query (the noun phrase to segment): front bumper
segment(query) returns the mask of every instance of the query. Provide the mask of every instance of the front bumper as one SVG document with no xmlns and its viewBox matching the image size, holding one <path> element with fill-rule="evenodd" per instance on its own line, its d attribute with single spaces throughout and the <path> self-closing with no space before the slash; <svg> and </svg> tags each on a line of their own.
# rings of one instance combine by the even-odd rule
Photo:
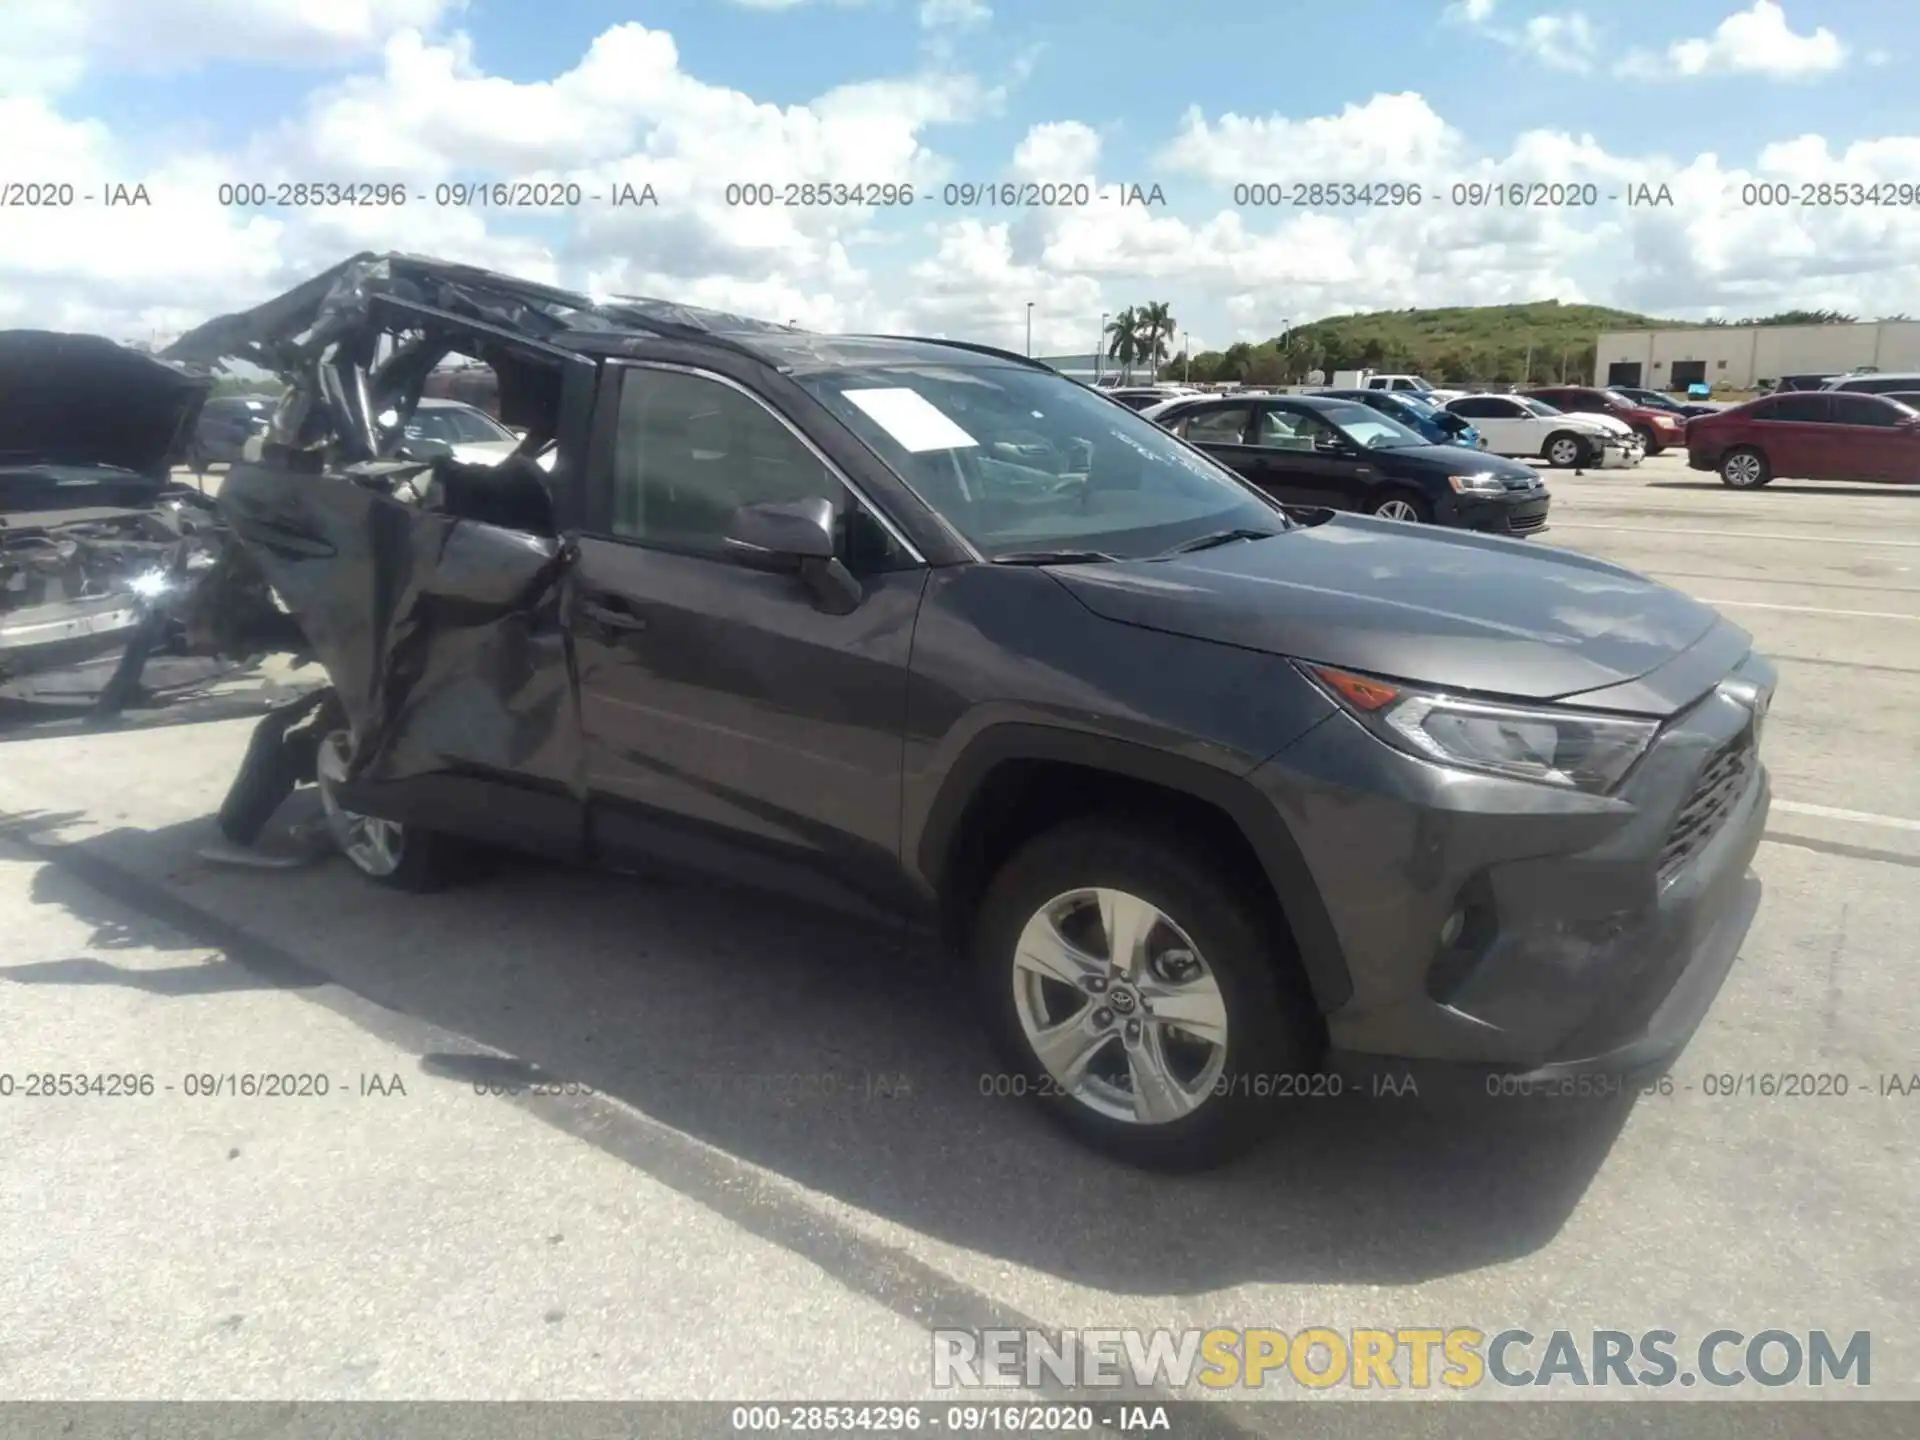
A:
<svg viewBox="0 0 1920 1440">
<path fill-rule="evenodd" d="M 134 595 L 123 594 L 45 604 L 0 613 L 0 683 L 71 667 L 123 648 L 147 611 Z"/>
<path fill-rule="evenodd" d="M 1460 496 L 1453 499 L 1449 511 L 1437 517 L 1444 523 L 1484 533 L 1520 537 L 1536 535 L 1546 530 L 1550 501 L 1550 494 L 1543 487 L 1536 490 L 1513 492 L 1501 496 L 1473 497 Z"/>
<path fill-rule="evenodd" d="M 1598 468 L 1628 468 L 1638 465 L 1644 457 L 1644 448 L 1636 436 L 1630 440 L 1609 438 L 1601 443 L 1600 455 L 1597 464 Z"/>
<path fill-rule="evenodd" d="M 1771 804 L 1769 785 L 1753 739 L 1754 717 L 1734 696 L 1715 690 L 1670 721 L 1614 795 L 1594 796 L 1436 767 L 1400 754 L 1339 713 L 1256 771 L 1254 779 L 1287 817 L 1325 907 L 1352 993 L 1326 1016 L 1332 1067 L 1346 1073 L 1627 1078 L 1664 1066 L 1684 1047 L 1727 975 L 1758 906 L 1758 882 L 1747 873 Z M 1691 831 L 1703 779 L 1718 779 L 1710 831 Z M 1770 689 L 1771 666 L 1750 658 L 1746 672 Z M 1457 912 L 1465 917 L 1456 940 L 1443 944 L 1443 928 Z M 1731 756 L 1750 758 L 1729 780 Z M 1676 859 L 1677 834 L 1693 837 Z"/>
</svg>

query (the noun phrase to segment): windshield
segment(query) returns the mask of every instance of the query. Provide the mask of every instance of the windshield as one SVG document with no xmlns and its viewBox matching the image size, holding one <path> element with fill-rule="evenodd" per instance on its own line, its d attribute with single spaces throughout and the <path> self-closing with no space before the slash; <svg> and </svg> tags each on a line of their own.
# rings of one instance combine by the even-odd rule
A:
<svg viewBox="0 0 1920 1440">
<path fill-rule="evenodd" d="M 1327 407 L 1319 412 L 1354 443 L 1368 449 L 1388 449 L 1427 445 L 1429 440 L 1413 429 L 1388 415 L 1370 407 L 1354 404 L 1342 403 Z"/>
<path fill-rule="evenodd" d="M 1553 416 L 1564 413 L 1555 407 L 1531 397 L 1521 396 L 1513 396 L 1519 403 L 1533 414 L 1539 416 Z"/>
<path fill-rule="evenodd" d="M 464 444 L 502 442 L 516 443 L 512 435 L 482 412 L 464 407 L 436 407 L 419 407 L 406 425 L 405 434 L 408 439 L 438 441 L 450 444 Z"/>
<path fill-rule="evenodd" d="M 1610 390 L 1605 390 L 1600 393 L 1609 403 L 1628 408 L 1634 408 L 1640 403 L 1620 391 Z"/>
<path fill-rule="evenodd" d="M 1095 551 L 1118 558 L 1142 558 L 1211 532 L 1242 527 L 1275 532 L 1289 527 L 1283 514 L 1228 470 L 1149 421 L 1058 374 L 1003 365 L 916 365 L 846 369 L 795 378 L 856 433 L 987 558 L 1047 550 Z"/>
</svg>

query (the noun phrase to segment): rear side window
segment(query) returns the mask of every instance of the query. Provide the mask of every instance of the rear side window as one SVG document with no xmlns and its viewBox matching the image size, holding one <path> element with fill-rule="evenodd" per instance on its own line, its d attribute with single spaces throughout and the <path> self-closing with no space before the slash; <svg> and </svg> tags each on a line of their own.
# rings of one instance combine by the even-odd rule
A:
<svg viewBox="0 0 1920 1440">
<path fill-rule="evenodd" d="M 1452 403 L 1446 407 L 1451 413 L 1466 419 L 1488 419 L 1504 417 L 1513 413 L 1506 403 L 1496 398 L 1465 398 Z"/>
<path fill-rule="evenodd" d="M 1830 420 L 1830 398 L 1823 393 L 1809 391 L 1791 393 L 1774 398 L 1751 413 L 1754 419 L 1777 422 L 1822 423 Z"/>
</svg>

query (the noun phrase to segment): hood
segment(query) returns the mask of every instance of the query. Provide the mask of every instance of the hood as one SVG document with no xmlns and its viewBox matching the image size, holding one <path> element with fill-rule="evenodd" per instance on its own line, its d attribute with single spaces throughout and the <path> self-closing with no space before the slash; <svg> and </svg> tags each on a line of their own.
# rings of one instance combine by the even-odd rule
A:
<svg viewBox="0 0 1920 1440">
<path fill-rule="evenodd" d="M 1507 481 L 1510 489 L 1531 488 L 1540 481 L 1539 473 L 1522 461 L 1492 454 L 1481 454 L 1475 447 L 1446 442 L 1422 445 L 1368 450 L 1365 455 L 1388 474 L 1426 473 L 1441 477 L 1464 472 L 1493 474 Z M 1462 448 L 1474 448 L 1472 459 L 1462 457 Z"/>
<path fill-rule="evenodd" d="M 1551 699 L 1616 685 L 1644 676 L 1700 641 L 1720 620 L 1713 610 L 1676 591 L 1608 562 L 1527 542 L 1337 514 L 1326 522 L 1167 560 L 1056 567 L 1049 572 L 1094 613 L 1113 621 L 1434 686 L 1527 699 Z"/>
<path fill-rule="evenodd" d="M 1633 436 L 1635 432 L 1630 423 L 1613 416 L 1582 412 L 1576 413 L 1569 412 L 1555 419 L 1563 419 L 1569 428 L 1594 433 L 1603 433 L 1626 437 Z"/>
<path fill-rule="evenodd" d="M 211 382 L 142 352 L 123 347 L 101 336 L 26 330 L 0 331 L 0 465 L 109 466 L 151 477 L 156 484 L 165 484 L 168 469 L 184 452 Z"/>
</svg>

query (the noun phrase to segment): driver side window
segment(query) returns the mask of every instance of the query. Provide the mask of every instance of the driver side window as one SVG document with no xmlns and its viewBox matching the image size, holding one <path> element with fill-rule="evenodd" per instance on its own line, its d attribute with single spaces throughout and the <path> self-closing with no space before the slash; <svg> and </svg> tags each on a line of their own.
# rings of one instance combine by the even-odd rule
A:
<svg viewBox="0 0 1920 1440">
<path fill-rule="evenodd" d="M 619 404 L 609 528 L 616 537 L 673 549 L 732 558 L 728 537 L 738 507 L 825 497 L 834 508 L 842 558 L 858 573 L 870 573 L 906 562 L 906 552 L 857 501 L 835 473 L 771 410 L 755 398 L 715 379 L 676 371 L 633 368 L 623 378 Z"/>
<path fill-rule="evenodd" d="M 1318 416 L 1305 412 L 1271 409 L 1263 412 L 1257 444 L 1265 448 L 1309 453 L 1319 444 L 1331 444 L 1339 438 L 1334 428 Z"/>
<path fill-rule="evenodd" d="M 1189 418 L 1182 428 L 1183 438 L 1197 444 L 1227 444 L 1236 445 L 1242 443 L 1250 417 L 1250 410 L 1244 407 L 1223 407 L 1203 411 Z"/>
</svg>

